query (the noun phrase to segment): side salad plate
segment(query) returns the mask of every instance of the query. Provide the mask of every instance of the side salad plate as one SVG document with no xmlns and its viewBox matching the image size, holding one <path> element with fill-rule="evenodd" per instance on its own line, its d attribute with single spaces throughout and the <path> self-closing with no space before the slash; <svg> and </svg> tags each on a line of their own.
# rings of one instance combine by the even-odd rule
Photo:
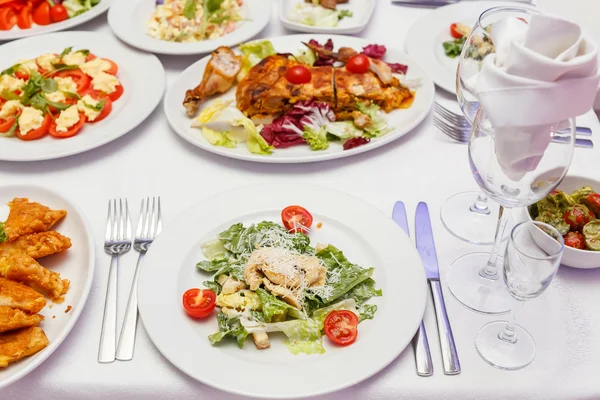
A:
<svg viewBox="0 0 600 400">
<path fill-rule="evenodd" d="M 165 84 L 164 69 L 156 56 L 131 49 L 110 35 L 88 32 L 61 32 L 47 35 L 45 40 L 27 38 L 0 46 L 0 51 L 7 56 L 2 59 L 0 81 L 0 160 L 13 161 L 34 161 L 58 158 L 84 152 L 114 140 L 130 131 L 147 118 L 161 100 Z"/>
<path fill-rule="evenodd" d="M 139 310 L 146 330 L 159 351 L 174 365 L 194 379 L 227 392 L 261 398 L 300 398 L 329 393 L 355 384 L 377 373 L 394 360 L 410 342 L 424 313 L 426 298 L 426 283 L 421 260 L 409 238 L 386 215 L 361 201 L 334 190 L 308 185 L 285 184 L 281 185 L 260 185 L 232 190 L 200 202 L 176 218 L 159 236 L 149 251 L 139 280 Z"/>
<path fill-rule="evenodd" d="M 380 147 L 408 133 L 420 124 L 430 111 L 434 97 L 434 86 L 421 67 L 401 52 L 357 38 L 331 35 L 294 35 L 244 43 L 235 50 L 225 46 L 218 48 L 209 56 L 188 67 L 169 90 L 164 101 L 165 112 L 171 127 L 184 139 L 198 147 L 223 156 L 250 161 L 270 163 L 295 163 L 312 162 L 346 157 Z"/>
<path fill-rule="evenodd" d="M 108 21 L 114 33 L 124 42 L 137 48 L 154 53 L 179 55 L 208 53 L 221 46 L 233 46 L 248 40 L 255 36 L 264 29 L 270 19 L 271 7 L 263 0 L 128 0 L 126 1 L 116 1 L 108 12 Z"/>
<path fill-rule="evenodd" d="M 376 0 L 317 0 L 312 2 L 308 2 L 304 0 L 279 0 L 280 20 L 282 24 L 285 28 L 295 31 L 310 33 L 349 34 L 355 34 L 360 32 L 365 29 L 375 9 Z"/>
</svg>

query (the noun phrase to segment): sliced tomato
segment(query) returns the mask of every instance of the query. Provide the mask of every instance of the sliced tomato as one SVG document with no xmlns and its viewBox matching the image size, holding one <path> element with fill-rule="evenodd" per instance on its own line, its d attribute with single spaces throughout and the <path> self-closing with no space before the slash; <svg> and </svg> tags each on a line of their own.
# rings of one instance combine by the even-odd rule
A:
<svg viewBox="0 0 600 400">
<path fill-rule="evenodd" d="M 26 81 L 29 80 L 30 76 L 29 72 L 21 71 L 22 70 L 17 70 L 14 75 L 15 75 L 16 78 L 21 79 Z"/>
<path fill-rule="evenodd" d="M 50 4 L 46 1 L 39 4 L 33 11 L 32 16 L 33 22 L 39 25 L 48 25 L 52 22 L 50 14 Z"/>
<path fill-rule="evenodd" d="M 9 5 L 4 7 L 0 8 L 0 30 L 9 30 L 13 28 L 17 23 L 17 14 Z"/>
<path fill-rule="evenodd" d="M 112 101 L 116 101 L 120 98 L 124 91 L 124 89 L 122 85 L 118 85 L 112 93 L 108 94 L 108 98 Z"/>
<path fill-rule="evenodd" d="M 457 23 L 453 23 L 450 27 L 450 33 L 453 38 L 459 39 L 463 37 L 463 35 L 457 28 Z"/>
<path fill-rule="evenodd" d="M 97 58 L 94 54 L 90 53 L 89 53 L 86 58 L 86 62 L 88 62 L 95 59 L 96 58 Z"/>
<path fill-rule="evenodd" d="M 103 58 L 101 59 L 109 63 L 112 66 L 107 70 L 103 72 L 105 72 L 112 75 L 116 75 L 118 71 L 118 65 L 110 59 Z"/>
<path fill-rule="evenodd" d="M 304 208 L 300 206 L 295 205 L 289 206 L 282 210 L 281 216 L 283 224 L 288 231 L 295 233 L 299 232 L 306 233 L 310 232 L 310 226 L 312 225 L 313 219 L 312 215 Z"/>
<path fill-rule="evenodd" d="M 112 101 L 108 98 L 104 98 L 104 106 L 102 110 L 98 115 L 93 121 L 86 121 L 90 123 L 95 123 L 100 121 L 107 117 L 111 112 L 112 110 Z"/>
<path fill-rule="evenodd" d="M 212 313 L 216 305 L 216 295 L 212 290 L 206 289 L 202 290 L 197 288 L 187 290 L 184 294 L 182 300 L 184 308 L 188 315 L 194 318 L 203 318 Z"/>
<path fill-rule="evenodd" d="M 66 78 L 69 77 L 73 79 L 77 86 L 77 93 L 82 96 L 87 90 L 90 84 L 90 80 L 89 76 L 84 73 L 81 69 L 76 69 L 74 70 L 70 70 L 60 71 L 53 75 L 56 77 Z"/>
<path fill-rule="evenodd" d="M 32 16 L 31 12 L 32 8 L 29 4 L 20 10 L 17 17 L 17 24 L 19 28 L 23 29 L 27 29 L 31 28 L 32 24 Z"/>
<path fill-rule="evenodd" d="M 351 56 L 346 65 L 347 70 L 353 73 L 358 74 L 363 74 L 369 71 L 370 61 L 368 57 L 362 54 L 358 54 Z"/>
<path fill-rule="evenodd" d="M 53 120 L 49 127 L 49 131 L 50 135 L 56 138 L 68 138 L 76 135 L 82 128 L 86 121 L 85 115 L 83 113 L 79 113 L 79 118 L 78 122 L 74 124 L 74 125 L 67 129 L 67 131 L 63 132 L 57 130 L 56 122 Z"/>
<path fill-rule="evenodd" d="M 56 4 L 50 8 L 50 15 L 53 22 L 60 22 L 64 20 L 68 19 L 68 15 L 67 10 L 62 4 Z"/>
<path fill-rule="evenodd" d="M 86 95 L 90 95 L 95 100 L 108 98 L 108 96 L 106 93 L 96 90 L 93 89 L 90 84 L 90 87 L 81 94 L 82 97 Z"/>
<path fill-rule="evenodd" d="M 3 133 L 8 132 L 15 122 L 15 118 L 14 117 L 10 117 L 7 119 L 0 119 L 0 133 Z"/>
<path fill-rule="evenodd" d="M 46 135 L 47 132 L 52 121 L 50 114 L 46 114 L 43 121 L 41 126 L 35 130 L 31 130 L 25 133 L 26 134 L 21 134 L 20 129 L 19 131 L 18 127 L 15 133 L 18 138 L 25 141 L 38 139 Z"/>
<path fill-rule="evenodd" d="M 324 329 L 325 333 L 330 340 L 339 345 L 344 346 L 352 344 L 356 340 L 358 332 L 357 328 L 359 320 L 356 314 L 349 310 L 336 310 L 329 313 L 324 321 Z"/>
</svg>

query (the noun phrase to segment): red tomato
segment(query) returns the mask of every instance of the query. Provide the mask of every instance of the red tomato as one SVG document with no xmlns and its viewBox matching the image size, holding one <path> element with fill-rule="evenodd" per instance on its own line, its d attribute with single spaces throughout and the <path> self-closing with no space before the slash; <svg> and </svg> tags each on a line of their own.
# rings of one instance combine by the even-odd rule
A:
<svg viewBox="0 0 600 400">
<path fill-rule="evenodd" d="M 346 67 L 348 71 L 354 73 L 358 74 L 362 74 L 368 72 L 370 65 L 370 61 L 368 57 L 362 54 L 356 54 L 350 58 L 347 62 Z"/>
<path fill-rule="evenodd" d="M 0 133 L 4 133 L 10 130 L 10 129 L 13 125 L 15 121 L 15 119 L 14 117 L 10 117 L 7 119 L 0 119 Z"/>
<path fill-rule="evenodd" d="M 15 133 L 18 138 L 25 141 L 38 139 L 44 136 L 48 131 L 50 125 L 52 121 L 50 114 L 46 114 L 43 121 L 41 126 L 37 129 L 29 131 L 22 135 L 18 127 Z"/>
<path fill-rule="evenodd" d="M 105 72 L 112 75 L 116 75 L 118 71 L 118 65 L 114 62 L 111 60 L 104 58 L 101 59 L 103 60 L 111 64 L 111 65 L 110 69 L 106 70 Z"/>
<path fill-rule="evenodd" d="M 90 123 L 95 123 L 100 121 L 107 117 L 111 112 L 112 110 L 112 101 L 108 98 L 104 98 L 104 106 L 102 110 L 98 115 L 93 121 L 88 121 L 90 120 L 86 121 Z"/>
<path fill-rule="evenodd" d="M 356 340 L 358 332 L 357 330 L 358 322 L 358 317 L 354 312 L 347 310 L 335 310 L 328 314 L 324 322 L 324 330 L 329 339 L 335 343 L 344 346 L 352 344 Z"/>
<path fill-rule="evenodd" d="M 83 95 L 89 87 L 90 82 L 90 78 L 84 73 L 79 68 L 74 70 L 67 70 L 58 72 L 53 76 L 64 78 L 71 77 L 77 85 L 77 92 L 79 95 Z"/>
<path fill-rule="evenodd" d="M 26 81 L 29 80 L 30 76 L 30 73 L 18 70 L 14 74 L 16 78 L 21 79 Z"/>
<path fill-rule="evenodd" d="M 31 10 L 33 8 L 29 5 L 27 5 L 20 10 L 18 15 L 17 18 L 17 24 L 19 28 L 23 29 L 27 29 L 31 28 L 32 24 L 32 19 Z"/>
<path fill-rule="evenodd" d="M 293 206 L 289 206 L 282 210 L 281 216 L 283 224 L 288 231 L 295 233 L 300 232 L 304 233 L 308 233 L 312 224 L 313 220 L 312 215 L 304 208 L 300 206 L 295 205 Z"/>
<path fill-rule="evenodd" d="M 595 218 L 595 214 L 585 206 L 580 204 L 576 204 L 576 205 L 567 210 L 563 215 L 563 218 L 566 223 L 570 225 L 571 229 L 574 231 L 581 231 L 586 224 Z"/>
<path fill-rule="evenodd" d="M 52 22 L 50 14 L 50 5 L 48 2 L 44 1 L 37 6 L 33 12 L 32 17 L 34 22 L 39 25 L 48 25 Z"/>
<path fill-rule="evenodd" d="M 60 22 L 64 20 L 68 19 L 68 14 L 66 9 L 63 5 L 59 4 L 56 4 L 50 8 L 50 15 L 53 22 Z"/>
<path fill-rule="evenodd" d="M 569 232 L 564 237 L 564 241 L 565 245 L 573 248 L 582 249 L 582 250 L 586 248 L 584 236 L 581 233 L 577 232 Z"/>
<path fill-rule="evenodd" d="M 97 58 L 94 54 L 90 53 L 89 53 L 86 58 L 86 62 L 88 62 L 96 58 Z"/>
<path fill-rule="evenodd" d="M 308 83 L 312 80 L 312 75 L 310 71 L 307 67 L 301 65 L 297 65 L 292 67 L 287 70 L 286 74 L 286 78 L 290 83 L 295 84 L 303 84 Z"/>
<path fill-rule="evenodd" d="M 594 193 L 586 196 L 580 201 L 589 208 L 595 214 L 597 218 L 600 218 L 600 194 Z"/>
<path fill-rule="evenodd" d="M 457 25 L 456 23 L 452 23 L 450 27 L 450 33 L 453 38 L 459 39 L 463 37 L 463 34 L 457 30 Z"/>
<path fill-rule="evenodd" d="M 12 29 L 17 22 L 17 15 L 15 11 L 10 7 L 6 6 L 7 7 L 0 8 L 0 30 L 8 30 Z"/>
<path fill-rule="evenodd" d="M 69 128 L 65 132 L 57 131 L 56 121 L 54 121 L 50 124 L 49 131 L 50 135 L 56 138 L 68 138 L 76 135 L 81 129 L 86 122 L 86 118 L 83 113 L 79 113 L 79 121 Z"/>
<path fill-rule="evenodd" d="M 187 290 L 184 294 L 182 300 L 184 308 L 188 315 L 194 318 L 203 318 L 212 313 L 216 305 L 216 295 L 212 290 L 206 289 L 202 290 L 197 288 Z"/>
<path fill-rule="evenodd" d="M 116 101 L 120 98 L 124 91 L 124 89 L 122 85 L 118 85 L 112 93 L 108 94 L 108 98 L 112 101 Z"/>
</svg>

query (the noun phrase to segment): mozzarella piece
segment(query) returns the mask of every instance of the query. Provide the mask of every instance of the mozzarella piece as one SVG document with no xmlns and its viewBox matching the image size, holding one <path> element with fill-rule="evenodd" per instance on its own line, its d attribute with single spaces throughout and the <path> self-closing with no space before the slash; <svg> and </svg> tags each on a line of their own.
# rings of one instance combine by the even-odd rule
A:
<svg viewBox="0 0 600 400">
<path fill-rule="evenodd" d="M 86 63 L 86 60 L 87 56 L 80 51 L 76 52 L 73 52 L 63 56 L 62 60 L 64 64 L 71 65 L 81 66 L 81 65 Z"/>
<path fill-rule="evenodd" d="M 50 93 L 45 93 L 44 95 L 47 100 L 54 102 L 61 103 L 65 102 L 66 98 L 66 97 L 61 91 L 57 90 L 57 91 Z"/>
<path fill-rule="evenodd" d="M 77 85 L 74 80 L 70 77 L 63 78 L 61 77 L 57 77 L 53 79 L 55 79 L 58 85 L 58 89 L 59 91 L 75 93 L 77 92 Z"/>
<path fill-rule="evenodd" d="M 25 81 L 12 76 L 7 74 L 0 77 L 0 93 L 5 90 L 13 92 L 21 88 L 25 85 Z"/>
<path fill-rule="evenodd" d="M 18 70 L 22 72 L 27 72 L 33 71 L 37 72 L 38 70 L 38 66 L 35 60 L 31 59 L 33 60 L 22 60 L 18 62 L 19 66 Z"/>
<path fill-rule="evenodd" d="M 52 71 L 56 68 L 51 64 L 55 64 L 59 61 L 56 55 L 54 54 L 48 53 L 50 54 L 45 54 L 36 58 L 37 65 L 41 68 L 46 71 Z"/>
<path fill-rule="evenodd" d="M 85 63 L 80 66 L 81 70 L 88 75 L 94 77 L 99 74 L 103 73 L 111 68 L 111 64 L 107 61 L 100 58 L 95 59 Z"/>
<path fill-rule="evenodd" d="M 94 121 L 98 116 L 101 112 L 88 107 L 84 103 L 84 102 L 95 107 L 99 102 L 88 95 L 84 95 L 82 99 L 77 102 L 77 109 L 81 112 L 86 116 L 88 121 Z"/>
<path fill-rule="evenodd" d="M 41 127 L 44 120 L 44 115 L 42 111 L 31 107 L 24 107 L 21 114 L 18 119 L 19 129 L 22 135 L 32 130 L 35 130 Z"/>
<path fill-rule="evenodd" d="M 55 121 L 56 125 L 56 132 L 67 132 L 69 128 L 70 128 L 78 122 L 80 118 L 77 106 L 72 106 L 62 111 L 59 116 Z"/>
<path fill-rule="evenodd" d="M 94 90 L 98 90 L 108 94 L 113 93 L 120 84 L 119 80 L 115 76 L 102 72 L 100 72 L 93 77 L 92 81 L 92 85 Z"/>
<path fill-rule="evenodd" d="M 10 100 L 5 103 L 0 111 L 0 119 L 5 119 L 5 120 L 13 116 L 17 113 L 18 110 L 21 110 L 25 107 L 17 100 Z"/>
</svg>

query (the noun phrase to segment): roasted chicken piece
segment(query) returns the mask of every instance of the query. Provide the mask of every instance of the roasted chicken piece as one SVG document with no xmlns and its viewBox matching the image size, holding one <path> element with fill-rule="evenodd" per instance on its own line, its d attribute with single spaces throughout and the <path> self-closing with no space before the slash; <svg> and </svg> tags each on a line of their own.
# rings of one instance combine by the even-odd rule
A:
<svg viewBox="0 0 600 400">
<path fill-rule="evenodd" d="M 16 198 L 9 202 L 10 211 L 9 215 L 4 225 L 4 229 L 7 236 L 7 241 L 11 242 L 15 240 L 20 236 L 35 233 L 47 231 L 67 214 L 65 210 L 53 210 L 36 202 L 31 202 L 26 198 Z"/>
<path fill-rule="evenodd" d="M 198 110 L 200 103 L 213 94 L 224 93 L 231 89 L 236 81 L 236 77 L 241 68 L 241 57 L 235 54 L 229 47 L 221 46 L 214 51 L 204 71 L 203 78 L 200 84 L 195 88 L 191 90 L 187 90 L 183 104 L 189 117 L 193 117 Z"/>
<path fill-rule="evenodd" d="M 301 306 L 300 301 L 298 297 L 298 294 L 291 290 L 285 287 L 278 285 L 273 284 L 270 280 L 264 278 L 263 283 L 266 289 L 273 295 L 282 298 L 286 303 L 300 310 Z"/>
<path fill-rule="evenodd" d="M 71 242 L 69 238 L 64 236 L 57 232 L 53 231 L 47 231 L 49 232 L 44 232 L 26 235 L 19 237 L 14 241 L 0 244 L 0 253 L 6 250 L 17 250 L 26 254 L 35 259 L 37 259 L 61 252 L 71 247 Z"/>
<path fill-rule="evenodd" d="M 246 287 L 245 283 L 237 280 L 229 276 L 222 274 L 217 278 L 217 282 L 221 285 L 222 289 L 221 293 L 225 295 L 232 294 L 238 292 Z"/>
<path fill-rule="evenodd" d="M 43 330 L 38 327 L 29 327 L 6 333 L 0 335 L 0 368 L 7 367 L 10 363 L 15 362 L 21 359 L 39 352 L 47 346 L 49 342 Z"/>
<path fill-rule="evenodd" d="M 341 4 L 348 3 L 349 0 L 318 0 L 317 2 L 323 7 L 328 9 L 335 10 L 337 5 L 337 4 Z M 310 3 L 314 4 L 314 0 L 305 0 L 306 3 Z"/>
<path fill-rule="evenodd" d="M 37 292 L 31 288 L 21 283 L 12 281 L 6 278 L 0 277 L 0 306 L 7 306 L 34 314 L 39 312 L 46 306 L 46 300 L 43 295 Z"/>
<path fill-rule="evenodd" d="M 20 310 L 5 306 L 0 306 L 0 333 L 33 326 L 38 326 L 44 317 L 38 314 L 28 314 Z"/>
</svg>

